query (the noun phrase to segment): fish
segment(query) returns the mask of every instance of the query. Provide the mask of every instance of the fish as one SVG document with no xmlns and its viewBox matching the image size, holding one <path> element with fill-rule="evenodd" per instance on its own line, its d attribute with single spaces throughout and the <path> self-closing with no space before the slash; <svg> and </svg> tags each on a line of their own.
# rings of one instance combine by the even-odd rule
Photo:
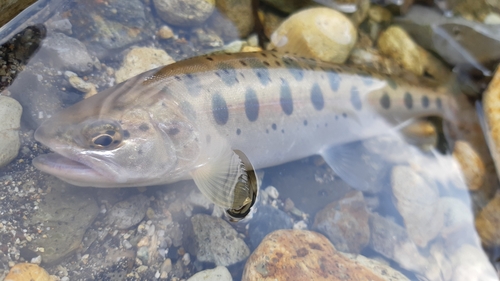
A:
<svg viewBox="0 0 500 281">
<path fill-rule="evenodd" d="M 234 217 L 242 217 L 248 213 L 255 200 L 257 192 L 255 170 L 277 165 L 313 155 L 321 155 L 334 172 L 350 184 L 361 189 L 381 172 L 371 165 L 363 165 L 362 147 L 355 142 L 389 134 L 415 119 L 430 116 L 451 118 L 455 109 L 452 95 L 437 87 L 429 87 L 363 71 L 356 68 L 272 51 L 248 53 L 208 55 L 184 60 L 146 72 L 62 110 L 44 122 L 35 132 L 35 139 L 51 149 L 53 153 L 40 155 L 32 161 L 35 167 L 73 185 L 99 187 L 133 187 L 166 184 L 193 179 L 200 191 L 216 204 L 226 209 Z"/>
</svg>

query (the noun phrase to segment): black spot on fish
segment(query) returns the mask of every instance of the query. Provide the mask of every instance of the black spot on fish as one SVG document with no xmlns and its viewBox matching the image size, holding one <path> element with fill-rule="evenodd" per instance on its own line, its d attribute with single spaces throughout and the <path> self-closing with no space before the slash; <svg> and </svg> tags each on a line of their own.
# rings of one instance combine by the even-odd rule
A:
<svg viewBox="0 0 500 281">
<path fill-rule="evenodd" d="M 324 106 L 324 99 L 323 94 L 318 84 L 316 83 L 315 83 L 312 88 L 311 91 L 311 101 L 313 105 L 316 110 L 322 110 Z"/>
<path fill-rule="evenodd" d="M 327 74 L 329 81 L 330 86 L 332 90 L 336 92 L 339 89 L 341 80 L 340 76 L 336 71 L 332 70 L 331 70 L 327 72 Z"/>
<path fill-rule="evenodd" d="M 388 93 L 385 92 L 380 99 L 380 105 L 385 109 L 389 109 L 391 105 L 391 101 L 389 96 Z"/>
<path fill-rule="evenodd" d="M 395 81 L 391 79 L 388 79 L 387 82 L 390 87 L 395 90 L 396 88 L 397 90 L 397 85 Z"/>
<path fill-rule="evenodd" d="M 224 72 L 224 75 L 221 75 L 216 72 L 216 76 L 217 74 L 223 81 L 227 86 L 231 86 L 235 84 L 237 82 L 236 75 L 237 75 L 236 71 L 234 67 L 226 63 L 219 63 L 218 65 L 217 63 L 217 68 Z"/>
<path fill-rule="evenodd" d="M 279 58 L 273 53 L 271 53 L 271 56 L 275 58 Z"/>
<path fill-rule="evenodd" d="M 213 61 L 213 58 L 209 57 L 206 57 L 207 60 L 212 61 Z"/>
<path fill-rule="evenodd" d="M 257 120 L 259 112 L 259 103 L 258 98 L 255 91 L 250 88 L 246 90 L 245 97 L 245 104 L 244 102 L 245 108 L 245 112 L 248 119 L 248 120 L 252 122 Z"/>
<path fill-rule="evenodd" d="M 145 123 L 142 123 L 139 127 L 140 130 L 143 131 L 147 131 L 149 130 L 149 126 Z"/>
<path fill-rule="evenodd" d="M 178 76 L 174 76 L 174 77 L 177 81 L 181 81 L 182 80 L 181 77 Z"/>
<path fill-rule="evenodd" d="M 304 126 L 307 126 L 308 125 L 308 121 L 306 120 L 303 121 Z"/>
<path fill-rule="evenodd" d="M 277 66 L 281 66 L 281 63 L 279 61 L 275 61 L 275 63 Z"/>
<path fill-rule="evenodd" d="M 303 69 L 302 68 L 298 62 L 290 58 L 285 57 L 284 59 L 283 57 L 283 62 L 289 71 L 292 75 L 297 81 L 301 81 L 304 77 Z"/>
<path fill-rule="evenodd" d="M 441 98 L 438 97 L 436 100 L 436 105 L 438 109 L 442 109 L 442 102 Z"/>
<path fill-rule="evenodd" d="M 241 134 L 241 130 L 239 128 L 236 130 L 236 134 L 239 135 Z"/>
<path fill-rule="evenodd" d="M 406 91 L 404 98 L 404 103 L 406 108 L 408 109 L 412 109 L 413 105 L 413 99 L 411 93 L 407 92 Z"/>
<path fill-rule="evenodd" d="M 188 119 L 192 121 L 196 120 L 196 113 L 193 107 L 190 102 L 184 101 L 182 102 L 181 102 L 179 106 L 183 114 L 188 117 Z"/>
<path fill-rule="evenodd" d="M 122 133 L 124 139 L 128 139 L 130 136 L 130 134 L 128 130 L 124 130 Z"/>
<path fill-rule="evenodd" d="M 266 131 L 267 135 L 269 132 L 269 130 L 267 128 Z"/>
<path fill-rule="evenodd" d="M 170 128 L 167 132 L 168 135 L 173 136 L 179 133 L 181 131 L 177 128 Z"/>
<path fill-rule="evenodd" d="M 253 59 L 249 61 L 249 63 L 257 77 L 258 77 L 261 84 L 265 86 L 266 85 L 271 82 L 270 74 L 266 66 L 259 60 L 257 59 Z"/>
<path fill-rule="evenodd" d="M 184 83 L 187 89 L 189 94 L 192 96 L 199 96 L 201 93 L 203 88 L 198 77 L 198 76 L 190 74 L 186 74 L 186 77 L 190 78 L 188 79 L 184 79 Z"/>
<path fill-rule="evenodd" d="M 226 124 L 228 120 L 229 114 L 226 102 L 224 98 L 219 94 L 214 94 L 212 98 L 212 112 L 215 120 L 218 125 L 224 125 Z"/>
<path fill-rule="evenodd" d="M 263 64 L 269 67 L 271 65 L 266 61 L 264 61 Z"/>
<path fill-rule="evenodd" d="M 266 58 L 267 58 L 267 57 L 266 53 L 261 52 L 261 55 Z"/>
<path fill-rule="evenodd" d="M 342 113 L 343 118 L 347 118 L 347 114 L 346 113 Z"/>
<path fill-rule="evenodd" d="M 291 93 L 291 90 L 288 83 L 286 82 L 287 81 L 282 79 L 282 82 L 280 90 L 280 104 L 283 111 L 286 115 L 291 115 L 293 112 L 293 101 Z"/>
<path fill-rule="evenodd" d="M 274 122 L 272 125 L 272 129 L 275 130 L 277 129 L 277 126 Z"/>
<path fill-rule="evenodd" d="M 353 86 L 351 89 L 350 94 L 350 100 L 353 107 L 357 110 L 361 110 L 362 108 L 362 102 L 360 96 L 359 89 L 358 91 L 357 87 Z"/>
<path fill-rule="evenodd" d="M 211 136 L 210 135 L 206 135 L 206 143 L 209 144 L 210 144 L 211 140 Z"/>
<path fill-rule="evenodd" d="M 240 64 L 244 65 L 242 66 L 247 66 L 246 62 L 242 60 L 240 60 Z"/>
<path fill-rule="evenodd" d="M 285 132 L 283 128 L 281 131 L 283 134 Z"/>
<path fill-rule="evenodd" d="M 421 101 L 423 109 L 424 108 L 428 108 L 429 104 L 429 98 L 427 96 L 423 96 Z"/>
</svg>

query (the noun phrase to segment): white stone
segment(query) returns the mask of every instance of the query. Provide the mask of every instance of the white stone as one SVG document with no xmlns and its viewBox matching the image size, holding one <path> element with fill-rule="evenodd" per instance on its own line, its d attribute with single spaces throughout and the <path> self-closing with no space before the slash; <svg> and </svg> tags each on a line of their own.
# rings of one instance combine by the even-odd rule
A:
<svg viewBox="0 0 500 281">
<path fill-rule="evenodd" d="M 17 101 L 12 98 L 4 96 L 0 96 L 0 167 L 6 165 L 10 162 L 17 157 L 20 146 L 20 140 L 19 136 L 18 131 L 20 127 L 20 122 L 22 111 L 22 107 Z"/>
<path fill-rule="evenodd" d="M 215 267 L 217 268 L 202 271 L 197 273 L 189 278 L 187 281 L 231 281 L 233 280 L 231 275 L 227 268 L 223 266 L 222 266 Z"/>
</svg>

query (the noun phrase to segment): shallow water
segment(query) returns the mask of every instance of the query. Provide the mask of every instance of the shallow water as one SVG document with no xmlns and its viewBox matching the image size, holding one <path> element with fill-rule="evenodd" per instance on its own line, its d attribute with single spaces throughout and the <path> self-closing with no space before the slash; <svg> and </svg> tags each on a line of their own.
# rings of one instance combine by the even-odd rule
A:
<svg viewBox="0 0 500 281">
<path fill-rule="evenodd" d="M 495 242 L 487 243 L 484 251 L 474 225 L 474 217 L 492 200 L 498 185 L 491 158 L 487 158 L 485 181 L 478 191 L 469 191 L 456 161 L 448 151 L 431 153 L 413 149 L 408 157 L 416 161 L 416 170 L 410 169 L 402 152 L 381 141 L 371 144 L 385 156 L 377 158 L 390 163 L 392 175 L 383 175 L 385 184 L 360 191 L 351 187 L 337 175 L 317 156 L 257 171 L 261 184 L 258 200 L 251 215 L 239 223 L 228 223 L 222 211 L 200 194 L 193 181 L 185 181 L 166 186 L 106 189 L 74 187 L 37 170 L 30 163 L 37 156 L 50 150 L 34 140 L 34 130 L 57 111 L 83 99 L 85 95 L 104 90 L 116 84 L 124 57 L 133 46 L 162 49 L 175 61 L 209 53 L 230 51 L 241 44 L 256 47 L 257 36 L 240 38 L 236 27 L 216 10 L 206 22 L 192 27 L 170 25 L 173 35 L 161 35 L 157 32 L 166 24 L 159 16 L 151 1 L 77 1 L 46 0 L 38 2 L 0 29 L 0 60 L 5 66 L 0 73 L 2 93 L 19 101 L 24 109 L 19 131 L 21 146 L 17 157 L 0 170 L 0 276 L 4 277 L 14 264 L 25 262 L 40 263 L 51 274 L 65 280 L 127 280 L 183 280 L 200 271 L 220 265 L 228 268 L 233 280 L 240 280 L 249 255 L 258 247 L 265 235 L 279 229 L 303 229 L 325 234 L 338 251 L 359 254 L 379 263 L 382 268 L 392 268 L 411 280 L 496 280 L 496 270 L 491 262 L 497 259 Z M 311 246 L 306 251 L 312 260 L 324 253 Z M 81 78 L 77 87 L 69 82 L 74 75 Z M 473 105 L 468 104 L 469 110 L 462 115 L 475 114 Z M 483 155 L 487 148 L 481 135 L 477 135 L 478 142 L 483 141 Z M 424 177 L 441 180 L 437 183 L 427 183 Z M 441 136 L 439 146 L 448 147 L 445 138 Z M 475 127 L 480 126 L 476 121 L 465 118 Z M 292 271 L 284 263 L 283 272 Z M 440 120 L 432 120 L 439 129 Z M 44 41 L 49 47 L 39 47 Z M 351 274 L 362 270 L 354 268 Z"/>
</svg>

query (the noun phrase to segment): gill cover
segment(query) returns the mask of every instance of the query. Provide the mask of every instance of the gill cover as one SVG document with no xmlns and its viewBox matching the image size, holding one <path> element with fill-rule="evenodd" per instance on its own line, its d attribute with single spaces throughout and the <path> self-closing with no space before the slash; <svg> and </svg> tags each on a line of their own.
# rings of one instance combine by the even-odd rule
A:
<svg viewBox="0 0 500 281">
<path fill-rule="evenodd" d="M 256 175 L 252 165 L 244 153 L 238 150 L 224 149 L 222 152 L 216 155 L 205 164 L 190 173 L 200 191 L 215 204 L 225 209 L 231 221 L 238 221 L 246 217 L 249 213 L 257 198 L 258 187 L 258 183 Z"/>
</svg>

